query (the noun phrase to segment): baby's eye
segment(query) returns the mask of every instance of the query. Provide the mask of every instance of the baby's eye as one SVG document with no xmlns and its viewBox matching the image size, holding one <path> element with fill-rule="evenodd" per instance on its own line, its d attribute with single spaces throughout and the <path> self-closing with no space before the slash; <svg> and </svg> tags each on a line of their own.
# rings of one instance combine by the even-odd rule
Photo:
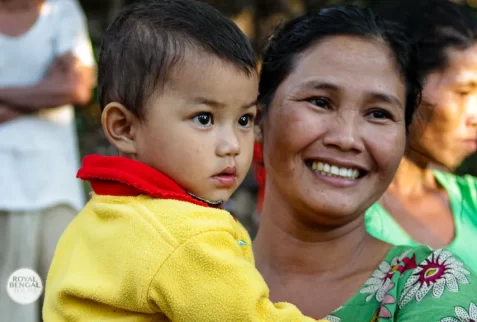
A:
<svg viewBox="0 0 477 322">
<path fill-rule="evenodd" d="M 194 122 L 198 125 L 204 127 L 208 127 L 213 125 L 213 116 L 212 114 L 208 112 L 204 112 L 197 115 L 193 118 Z"/>
<path fill-rule="evenodd" d="M 249 127 L 253 125 L 254 117 L 252 114 L 248 114 L 241 116 L 238 122 L 241 127 Z"/>
</svg>

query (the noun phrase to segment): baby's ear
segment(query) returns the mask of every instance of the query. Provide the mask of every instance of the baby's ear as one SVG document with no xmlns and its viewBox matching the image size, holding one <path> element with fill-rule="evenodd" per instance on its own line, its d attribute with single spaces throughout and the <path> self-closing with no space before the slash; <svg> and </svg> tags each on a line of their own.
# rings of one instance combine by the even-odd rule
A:
<svg viewBox="0 0 477 322">
<path fill-rule="evenodd" d="M 140 121 L 132 112 L 123 105 L 117 102 L 112 102 L 107 105 L 102 112 L 101 121 L 104 132 L 108 140 L 121 154 L 131 156 L 135 155 L 137 151 L 136 146 L 136 133 L 137 133 Z"/>
</svg>

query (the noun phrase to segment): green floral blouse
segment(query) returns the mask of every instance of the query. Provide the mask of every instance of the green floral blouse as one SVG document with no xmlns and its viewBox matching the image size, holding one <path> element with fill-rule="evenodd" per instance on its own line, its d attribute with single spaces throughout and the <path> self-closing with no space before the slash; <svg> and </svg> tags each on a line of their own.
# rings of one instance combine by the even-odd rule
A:
<svg viewBox="0 0 477 322">
<path fill-rule="evenodd" d="M 388 322 L 392 321 L 409 322 L 477 322 L 477 276 L 452 253 L 445 249 L 433 250 L 426 246 L 395 246 L 388 253 L 383 261 L 361 289 L 352 299 L 325 318 L 331 322 Z"/>
</svg>

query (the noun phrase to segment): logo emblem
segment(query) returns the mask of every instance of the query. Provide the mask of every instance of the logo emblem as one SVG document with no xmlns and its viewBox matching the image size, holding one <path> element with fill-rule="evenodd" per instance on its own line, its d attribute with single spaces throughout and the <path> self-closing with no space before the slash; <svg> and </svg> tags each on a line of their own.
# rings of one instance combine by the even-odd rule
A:
<svg viewBox="0 0 477 322">
<path fill-rule="evenodd" d="M 11 274 L 7 281 L 6 288 L 7 293 L 10 298 L 15 302 L 19 304 L 25 305 L 33 303 L 37 301 L 41 295 L 43 291 L 43 284 L 41 279 L 39 275 L 33 270 L 25 268 L 22 268 L 17 270 Z"/>
</svg>

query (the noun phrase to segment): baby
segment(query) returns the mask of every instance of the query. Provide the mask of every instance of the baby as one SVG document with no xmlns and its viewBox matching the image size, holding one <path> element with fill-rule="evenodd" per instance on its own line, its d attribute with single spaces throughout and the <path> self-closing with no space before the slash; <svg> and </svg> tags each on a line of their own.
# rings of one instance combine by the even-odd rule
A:
<svg viewBox="0 0 477 322">
<path fill-rule="evenodd" d="M 296 307 L 287 303 L 274 304 L 270 301 L 268 288 L 254 264 L 250 238 L 245 229 L 227 212 L 219 208 L 242 183 L 252 161 L 258 80 L 254 53 L 246 37 L 232 22 L 210 6 L 194 0 L 156 0 L 136 3 L 123 12 L 108 29 L 104 38 L 99 64 L 99 88 L 103 129 L 108 139 L 122 156 L 110 157 L 92 155 L 85 158 L 77 177 L 89 181 L 94 192 L 92 198 L 67 229 L 59 242 L 47 281 L 43 314 L 45 322 L 68 321 L 182 321 L 187 322 L 316 321 L 302 315 Z"/>
</svg>

